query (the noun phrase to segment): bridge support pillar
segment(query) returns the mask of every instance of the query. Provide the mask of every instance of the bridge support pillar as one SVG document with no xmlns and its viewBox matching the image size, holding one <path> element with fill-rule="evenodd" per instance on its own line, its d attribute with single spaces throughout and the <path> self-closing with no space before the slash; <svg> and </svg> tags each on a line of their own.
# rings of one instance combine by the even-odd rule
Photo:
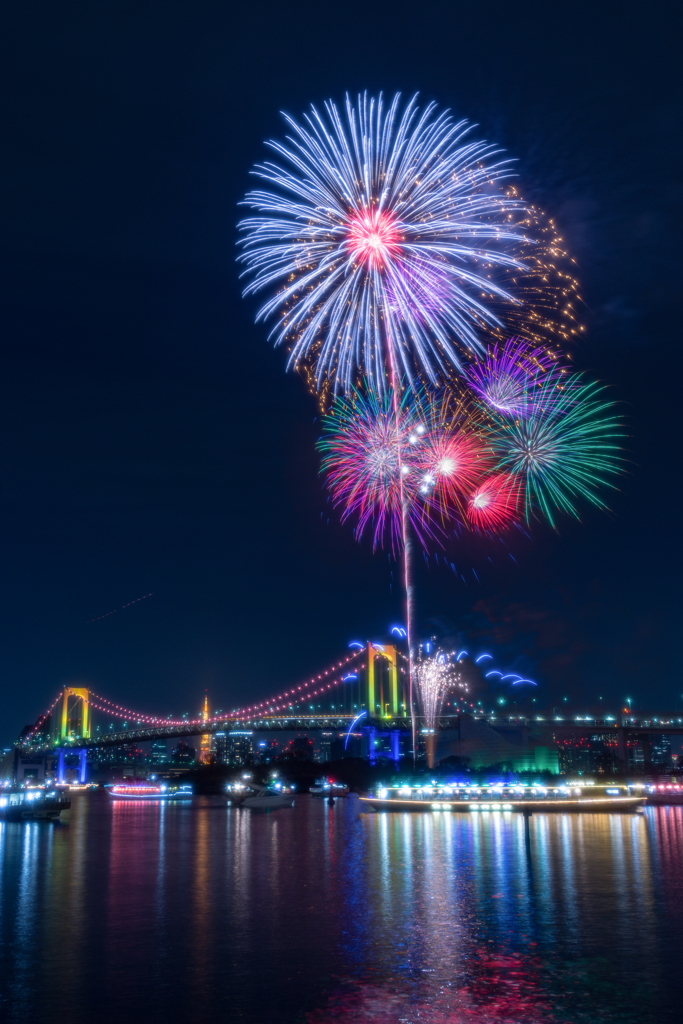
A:
<svg viewBox="0 0 683 1024">
<path fill-rule="evenodd" d="M 398 730 L 392 730 L 390 734 L 391 752 L 391 756 L 393 761 L 398 764 L 400 756 L 400 745 L 399 747 L 400 733 Z"/>
<path fill-rule="evenodd" d="M 87 774 L 87 763 L 86 758 L 87 752 L 85 748 L 80 751 L 80 763 L 79 780 L 82 785 L 86 782 Z"/>
<path fill-rule="evenodd" d="M 65 781 L 65 752 L 62 748 L 58 752 L 58 757 L 57 780 L 58 784 L 63 785 Z"/>
<path fill-rule="evenodd" d="M 375 740 L 376 732 L 375 728 L 371 727 L 368 730 L 368 757 L 371 764 L 375 764 L 376 758 Z"/>
<path fill-rule="evenodd" d="M 623 764 L 624 771 L 628 771 L 629 766 L 628 761 L 627 749 L 626 732 L 625 728 L 623 726 L 617 728 L 617 736 L 618 758 Z"/>
</svg>

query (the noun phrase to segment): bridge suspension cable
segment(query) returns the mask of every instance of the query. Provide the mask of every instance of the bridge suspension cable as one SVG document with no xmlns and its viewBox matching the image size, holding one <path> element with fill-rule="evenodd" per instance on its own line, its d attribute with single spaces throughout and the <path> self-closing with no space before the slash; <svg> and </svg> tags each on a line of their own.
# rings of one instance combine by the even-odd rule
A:
<svg viewBox="0 0 683 1024">
<path fill-rule="evenodd" d="M 148 714 L 122 706 L 89 689 L 89 707 L 124 722 L 139 723 L 155 726 L 175 726 L 184 727 L 197 724 L 198 729 L 207 724 L 233 719 L 240 720 L 259 714 L 274 714 L 287 711 L 302 703 L 343 684 L 344 680 L 340 674 L 364 656 L 365 649 L 349 655 L 305 682 L 271 698 L 248 706 L 235 709 L 228 713 L 211 716 L 207 721 L 201 717 L 180 719 Z M 40 717 L 24 742 L 30 743 L 33 736 L 41 731 L 41 726 L 52 713 L 59 700 L 63 698 L 64 690 L 60 690 L 51 705 Z"/>
</svg>

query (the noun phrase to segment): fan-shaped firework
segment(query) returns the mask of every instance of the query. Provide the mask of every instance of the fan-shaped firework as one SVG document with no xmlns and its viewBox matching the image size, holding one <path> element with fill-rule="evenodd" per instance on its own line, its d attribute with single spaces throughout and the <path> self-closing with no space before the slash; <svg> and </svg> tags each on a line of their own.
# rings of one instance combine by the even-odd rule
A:
<svg viewBox="0 0 683 1024">
<path fill-rule="evenodd" d="M 414 672 L 420 701 L 427 728 L 432 731 L 437 730 L 439 717 L 447 694 L 457 689 L 464 693 L 467 692 L 467 686 L 463 681 L 454 658 L 430 644 L 420 646 Z"/>
<path fill-rule="evenodd" d="M 556 354 L 546 348 L 533 345 L 523 338 L 512 338 L 503 344 L 489 349 L 485 357 L 469 365 L 465 372 L 468 383 L 487 406 L 498 412 L 512 416 L 529 416 L 540 399 L 546 402 L 546 411 L 550 398 L 554 397 L 551 389 L 546 386 L 550 380 L 556 382 L 558 398 L 568 373 Z"/>
<path fill-rule="evenodd" d="M 513 476 L 503 473 L 496 473 L 481 482 L 470 496 L 467 512 L 468 521 L 474 528 L 488 532 L 498 532 L 512 525 L 517 519 L 522 501 L 520 481 Z"/>
<path fill-rule="evenodd" d="M 356 520 L 356 534 L 359 539 L 368 527 L 372 527 L 374 547 L 390 545 L 395 552 L 404 546 L 404 509 L 423 546 L 431 539 L 443 537 L 443 524 L 463 513 L 469 491 L 486 467 L 483 445 L 478 438 L 471 412 L 465 402 L 448 397 L 439 403 L 422 393 L 405 392 L 399 403 L 390 390 L 383 398 L 371 393 L 367 399 L 355 391 L 349 399 L 338 397 L 323 422 L 325 433 L 318 445 L 324 456 L 322 466 L 335 505 L 343 508 L 342 521 L 351 517 Z"/>
<path fill-rule="evenodd" d="M 244 202 L 259 212 L 239 225 L 246 235 L 241 258 L 251 279 L 245 293 L 280 288 L 259 311 L 258 319 L 278 318 L 271 335 L 277 343 L 289 342 L 291 367 L 313 360 L 316 389 L 334 378 L 334 388 L 349 392 L 361 369 L 377 393 L 385 392 L 388 373 L 394 385 L 399 374 L 413 379 L 416 369 L 434 382 L 439 372 L 460 367 L 460 349 L 481 351 L 480 328 L 503 326 L 490 304 L 514 302 L 513 295 L 494 281 L 495 270 L 522 270 L 522 261 L 509 255 L 509 246 L 523 244 L 524 232 L 511 226 L 511 220 L 525 217 L 524 206 L 514 193 L 505 194 L 498 188 L 511 171 L 492 145 L 465 140 L 470 127 L 430 104 L 420 112 L 414 97 L 400 114 L 398 94 L 389 106 L 365 94 L 353 105 L 347 96 L 345 118 L 332 101 L 325 104 L 325 116 L 312 107 L 303 126 L 286 116 L 292 134 L 285 143 L 269 143 L 288 168 L 271 162 L 257 166 L 254 172 L 278 191 L 251 191 Z"/>
<path fill-rule="evenodd" d="M 604 387 L 591 383 L 585 383 L 579 375 L 573 375 L 558 398 L 556 383 L 551 379 L 542 385 L 540 397 L 528 417 L 520 417 L 513 421 L 501 419 L 489 432 L 489 439 L 501 470 L 516 475 L 525 485 L 527 520 L 535 504 L 554 527 L 557 510 L 579 515 L 574 499 L 581 497 L 602 508 L 606 507 L 596 492 L 600 485 L 615 486 L 609 478 L 620 469 L 619 439 L 623 436 L 619 418 L 614 411 L 614 404 L 604 397 Z"/>
</svg>

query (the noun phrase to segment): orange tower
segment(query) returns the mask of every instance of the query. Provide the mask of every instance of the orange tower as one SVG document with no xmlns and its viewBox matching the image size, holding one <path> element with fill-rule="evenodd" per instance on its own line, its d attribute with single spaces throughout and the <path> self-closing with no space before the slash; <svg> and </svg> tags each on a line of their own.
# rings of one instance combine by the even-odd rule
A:
<svg viewBox="0 0 683 1024">
<path fill-rule="evenodd" d="M 209 764 L 211 760 L 212 737 L 210 733 L 206 733 L 201 735 L 200 754 L 200 764 Z M 208 693 L 205 697 L 204 707 L 202 714 L 202 722 L 207 722 L 209 718 L 208 697 Z"/>
</svg>

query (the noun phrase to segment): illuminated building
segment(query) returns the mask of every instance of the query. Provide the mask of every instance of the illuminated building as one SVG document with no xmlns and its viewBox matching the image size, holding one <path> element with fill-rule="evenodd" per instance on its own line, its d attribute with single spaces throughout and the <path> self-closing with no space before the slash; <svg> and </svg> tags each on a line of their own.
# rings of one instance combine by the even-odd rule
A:
<svg viewBox="0 0 683 1024">
<path fill-rule="evenodd" d="M 169 759 L 166 741 L 161 739 L 157 739 L 152 741 L 149 759 L 151 765 L 163 765 L 167 763 Z"/>
<path fill-rule="evenodd" d="M 331 751 L 334 734 L 331 732 L 322 732 L 319 749 L 317 753 L 316 760 L 322 763 L 328 762 L 332 760 Z"/>
<path fill-rule="evenodd" d="M 585 735 L 577 732 L 576 734 L 556 736 L 559 771 L 563 774 L 573 774 L 587 772 L 608 775 L 618 773 L 622 767 L 618 754 L 618 745 L 616 737 L 610 733 Z"/>
<path fill-rule="evenodd" d="M 214 734 L 214 756 L 216 764 L 227 764 L 227 734 L 223 731 L 219 731 Z"/>
<path fill-rule="evenodd" d="M 196 749 L 181 741 L 177 747 L 173 749 L 171 757 L 171 763 L 176 766 L 185 766 L 189 767 L 195 764 L 196 760 Z"/>
<path fill-rule="evenodd" d="M 672 765 L 671 740 L 669 736 L 663 734 L 652 736 L 650 748 L 651 760 L 652 765 L 658 767 L 668 768 Z"/>
<path fill-rule="evenodd" d="M 232 766 L 240 766 L 251 762 L 253 752 L 252 737 L 252 732 L 247 730 L 233 730 L 229 732 L 221 731 L 215 734 L 215 759 L 217 763 Z"/>
</svg>

